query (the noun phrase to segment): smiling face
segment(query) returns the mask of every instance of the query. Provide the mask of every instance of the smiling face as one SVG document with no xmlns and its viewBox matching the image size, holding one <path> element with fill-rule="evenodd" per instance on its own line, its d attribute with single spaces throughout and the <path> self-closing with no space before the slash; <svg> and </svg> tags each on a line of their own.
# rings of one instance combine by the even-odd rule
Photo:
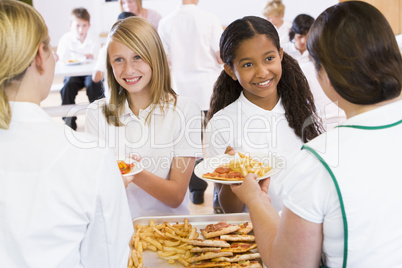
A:
<svg viewBox="0 0 402 268">
<path fill-rule="evenodd" d="M 281 61 L 283 56 L 282 48 L 279 52 L 274 44 L 266 35 L 258 34 L 252 38 L 244 41 L 240 44 L 236 51 L 236 56 L 233 61 L 233 68 L 227 65 L 224 66 L 226 71 L 234 80 L 238 80 L 243 89 L 244 94 L 247 99 L 259 106 L 266 109 L 272 109 L 278 101 L 277 86 L 280 80 L 282 73 Z"/>
<path fill-rule="evenodd" d="M 112 40 L 109 44 L 108 49 L 108 53 L 111 66 L 113 70 L 114 77 L 119 84 L 131 94 L 151 94 L 149 89 L 152 76 L 152 70 L 149 64 L 142 59 L 138 54 L 125 45 L 118 41 Z"/>
</svg>

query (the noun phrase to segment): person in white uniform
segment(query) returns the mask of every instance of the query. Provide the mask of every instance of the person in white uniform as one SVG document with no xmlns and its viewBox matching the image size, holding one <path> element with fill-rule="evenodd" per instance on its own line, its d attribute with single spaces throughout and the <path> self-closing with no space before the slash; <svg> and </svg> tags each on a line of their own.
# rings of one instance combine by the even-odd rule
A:
<svg viewBox="0 0 402 268">
<path fill-rule="evenodd" d="M 219 75 L 223 71 L 222 64 L 219 54 L 219 41 L 223 30 L 222 26 L 217 17 L 213 14 L 203 10 L 198 7 L 199 0 L 182 0 L 182 4 L 173 12 L 163 18 L 160 22 L 158 31 L 162 40 L 170 64 L 174 88 L 179 95 L 193 98 L 199 105 L 203 113 L 203 128 L 205 125 L 205 119 L 208 109 L 213 86 Z M 193 174 L 189 185 L 191 194 L 192 203 L 199 204 L 204 202 L 204 193 L 208 185 Z"/>
<path fill-rule="evenodd" d="M 169 68 L 163 46 L 156 30 L 149 21 L 139 17 L 131 17 L 116 22 L 108 36 L 107 49 L 107 78 L 110 91 L 110 100 L 101 100 L 96 102 L 88 108 L 86 119 L 86 131 L 95 135 L 99 138 L 99 146 L 106 146 L 114 149 L 116 155 L 123 156 L 135 153 L 142 157 L 141 164 L 144 170 L 137 174 L 127 188 L 127 193 L 132 219 L 141 216 L 184 215 L 189 214 L 188 199 L 188 185 L 194 166 L 195 158 L 202 155 L 201 132 L 201 119 L 199 107 L 192 99 L 176 95 L 171 86 Z"/>
<path fill-rule="evenodd" d="M 220 49 L 225 71 L 220 76 L 215 85 L 208 117 L 209 121 L 206 130 L 205 146 L 208 158 L 224 153 L 229 146 L 239 152 L 254 154 L 262 153 L 268 156 L 276 157 L 278 168 L 286 168 L 300 149 L 303 143 L 314 138 L 320 133 L 321 127 L 319 123 L 315 121 L 315 110 L 314 101 L 305 78 L 296 61 L 280 49 L 279 37 L 274 25 L 262 18 L 251 16 L 236 20 L 227 27 L 222 35 Z M 242 212 L 245 208 L 244 204 L 235 196 L 228 185 L 219 185 L 219 201 L 225 213 Z M 276 208 L 281 210 L 281 201 L 278 197 Z"/>
<path fill-rule="evenodd" d="M 159 23 L 162 17 L 157 11 L 151 9 L 147 9 L 143 7 L 142 2 L 142 0 L 119 0 L 120 7 L 122 12 L 130 12 L 135 14 L 140 17 L 144 18 L 151 22 L 156 29 L 158 29 Z"/>
<path fill-rule="evenodd" d="M 33 7 L 20 1 L 0 0 L 0 24 L 1 40 L 0 49 L 3 53 L 0 62 L 2 67 L 0 71 L 0 227 L 0 267 L 31 267 L 35 268 L 52 267 L 66 268 L 95 267 L 122 268 L 127 266 L 130 236 L 134 233 L 123 183 L 115 158 L 111 150 L 95 148 L 81 148 L 94 140 L 88 134 L 76 133 L 64 124 L 54 122 L 39 105 L 48 96 L 54 76 L 55 63 L 49 41 L 48 31 L 43 19 Z"/>
<path fill-rule="evenodd" d="M 305 14 L 300 14 L 293 20 L 291 28 L 289 34 L 289 38 L 290 42 L 282 45 L 284 51 L 297 60 L 299 64 L 306 63 L 304 62 L 312 61 L 306 47 L 307 35 L 311 26 L 314 22 L 314 18 L 309 15 Z"/>
<path fill-rule="evenodd" d="M 269 183 L 268 179 L 260 186 L 255 180 L 253 175 L 248 175 L 241 186 L 233 186 L 232 190 L 248 205 L 260 254 L 266 267 L 318 267 L 321 262 L 328 267 L 399 267 L 402 262 L 402 216 L 400 212 L 402 182 L 400 172 L 400 157 L 402 150 L 402 59 L 394 34 L 385 17 L 374 7 L 362 1 L 350 1 L 340 3 L 325 10 L 311 27 L 307 47 L 314 60 L 318 78 L 324 91 L 331 100 L 336 101 L 349 118 L 339 127 L 329 131 L 306 144 L 295 159 L 294 164 L 282 177 L 285 181 L 283 190 L 284 208 L 281 217 L 275 212 L 265 193 Z"/>
<path fill-rule="evenodd" d="M 276 28 L 277 29 L 280 40 L 280 45 L 282 46 L 287 43 L 290 42 L 289 36 L 289 32 L 291 28 L 292 24 L 290 21 L 284 19 L 285 7 L 281 0 L 274 0 L 267 2 L 267 3 L 263 10 L 263 14 L 265 18 L 273 24 Z"/>
</svg>

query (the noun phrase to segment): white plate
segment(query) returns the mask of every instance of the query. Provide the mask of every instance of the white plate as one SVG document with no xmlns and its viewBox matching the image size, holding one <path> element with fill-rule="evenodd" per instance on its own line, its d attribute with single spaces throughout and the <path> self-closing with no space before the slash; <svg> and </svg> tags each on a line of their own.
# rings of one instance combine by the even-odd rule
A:
<svg viewBox="0 0 402 268">
<path fill-rule="evenodd" d="M 77 60 L 75 61 L 70 61 L 72 62 L 66 61 L 65 60 L 64 65 L 70 66 L 73 65 L 78 65 L 83 63 L 83 61 Z"/>
<path fill-rule="evenodd" d="M 242 182 L 242 180 L 232 181 L 203 178 L 202 175 L 206 173 L 211 173 L 220 165 L 229 163 L 232 159 L 241 158 L 236 152 L 235 156 L 226 154 L 219 155 L 211 158 L 206 158 L 195 167 L 194 172 L 196 176 L 203 180 L 215 183 L 226 184 L 237 184 Z M 280 171 L 280 168 L 277 168 L 276 165 L 278 162 L 276 157 L 272 155 L 264 154 L 259 154 L 247 154 L 253 159 L 263 163 L 265 165 L 269 165 L 273 168 L 264 174 L 264 175 L 257 178 L 257 181 L 270 177 Z"/>
<path fill-rule="evenodd" d="M 122 174 L 122 176 L 129 176 L 137 174 L 143 170 L 141 163 L 142 162 L 138 162 L 133 159 L 129 157 L 118 157 L 117 161 L 118 160 L 119 160 L 123 161 L 128 164 L 134 163 L 134 166 L 130 172 L 125 174 Z"/>
</svg>

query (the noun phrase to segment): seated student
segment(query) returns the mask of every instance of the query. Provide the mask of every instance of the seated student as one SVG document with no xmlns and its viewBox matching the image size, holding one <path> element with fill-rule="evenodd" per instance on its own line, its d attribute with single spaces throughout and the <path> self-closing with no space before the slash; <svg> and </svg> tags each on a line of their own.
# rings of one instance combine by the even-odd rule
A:
<svg viewBox="0 0 402 268">
<path fill-rule="evenodd" d="M 90 15 L 85 8 L 77 8 L 72 10 L 70 26 L 70 32 L 63 35 L 58 44 L 57 52 L 60 61 L 64 62 L 75 59 L 82 60 L 94 60 L 100 48 L 100 43 L 98 39 L 88 33 L 90 25 Z M 75 104 L 75 99 L 78 91 L 85 87 L 90 103 L 100 98 L 104 97 L 104 90 L 101 82 L 94 82 L 91 75 L 86 76 L 66 77 L 64 80 L 64 85 L 61 91 L 62 105 Z M 64 120 L 72 129 L 77 130 L 76 117 L 65 117 Z"/>
<path fill-rule="evenodd" d="M 273 24 L 276 28 L 277 29 L 280 40 L 280 44 L 281 46 L 289 42 L 290 41 L 289 36 L 289 32 L 292 25 L 292 23 L 286 20 L 284 20 L 284 17 L 285 7 L 281 0 L 274 0 L 267 3 L 263 10 L 263 14 L 265 18 Z"/>
<path fill-rule="evenodd" d="M 0 267 L 30 267 L 34 268 L 53 267 L 87 267 L 120 268 L 127 267 L 130 237 L 134 231 L 122 180 L 114 155 L 110 150 L 95 148 L 80 148 L 94 139 L 85 133 L 76 133 L 64 124 L 54 122 L 39 104 L 48 96 L 54 76 L 55 62 L 49 42 L 48 30 L 42 17 L 33 7 L 20 1 L 10 0 L 1 0 L 0 5 L 0 48 L 2 52 L 0 60 L 0 129 Z"/>
<path fill-rule="evenodd" d="M 307 35 L 311 26 L 314 22 L 314 18 L 306 14 L 299 14 L 294 20 L 291 28 L 289 33 L 289 37 L 290 41 L 282 46 L 283 50 L 299 62 L 299 64 L 309 61 L 311 61 L 309 54 L 306 48 Z"/>
<path fill-rule="evenodd" d="M 107 46 L 103 46 L 99 51 L 95 68 L 94 69 L 92 76 L 92 80 L 96 83 L 100 82 L 104 83 L 103 78 L 104 80 L 104 74 L 106 71 L 106 64 L 107 50 Z M 117 20 L 124 19 L 129 17 L 136 16 L 134 13 L 130 12 L 121 12 L 118 16 Z M 106 85 L 105 83 L 104 85 L 104 89 L 106 89 Z M 108 91 L 106 90 L 105 91 L 105 95 L 106 95 Z"/>
<path fill-rule="evenodd" d="M 400 163 L 402 148 L 402 59 L 394 34 L 385 17 L 374 7 L 362 1 L 346 1 L 326 9 L 317 19 L 310 30 L 307 47 L 314 60 L 317 76 L 327 96 L 345 110 L 348 119 L 339 127 L 323 134 L 306 144 L 296 157 L 292 165 L 282 177 L 284 184 L 283 190 L 284 208 L 281 216 L 274 210 L 266 193 L 269 185 L 269 179 L 259 185 L 253 174 L 249 174 L 241 185 L 231 187 L 237 196 L 248 206 L 262 260 L 267 267 L 319 267 L 320 263 L 326 267 L 402 267 L 402 215 L 401 211 L 402 197 L 401 193 L 402 185 Z"/>
</svg>

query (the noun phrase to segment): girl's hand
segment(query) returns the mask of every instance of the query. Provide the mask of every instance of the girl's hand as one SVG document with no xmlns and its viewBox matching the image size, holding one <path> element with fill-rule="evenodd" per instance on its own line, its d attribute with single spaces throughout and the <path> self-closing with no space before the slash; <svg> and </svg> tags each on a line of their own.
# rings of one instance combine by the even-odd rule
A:
<svg viewBox="0 0 402 268">
<path fill-rule="evenodd" d="M 130 156 L 129 157 L 134 160 L 138 162 L 140 162 L 142 159 L 143 158 L 139 155 L 134 153 L 130 153 Z"/>
<path fill-rule="evenodd" d="M 270 199 L 268 195 L 268 191 L 270 180 L 270 178 L 262 180 L 258 182 L 256 181 L 257 175 L 250 173 L 244 179 L 242 184 L 235 184 L 231 185 L 231 189 L 242 202 L 248 206 L 253 202 L 257 200 L 262 200 L 266 202 L 270 202 Z"/>
<path fill-rule="evenodd" d="M 235 149 L 230 146 L 228 146 L 225 151 L 225 154 L 234 155 L 235 155 L 236 152 Z"/>
</svg>

